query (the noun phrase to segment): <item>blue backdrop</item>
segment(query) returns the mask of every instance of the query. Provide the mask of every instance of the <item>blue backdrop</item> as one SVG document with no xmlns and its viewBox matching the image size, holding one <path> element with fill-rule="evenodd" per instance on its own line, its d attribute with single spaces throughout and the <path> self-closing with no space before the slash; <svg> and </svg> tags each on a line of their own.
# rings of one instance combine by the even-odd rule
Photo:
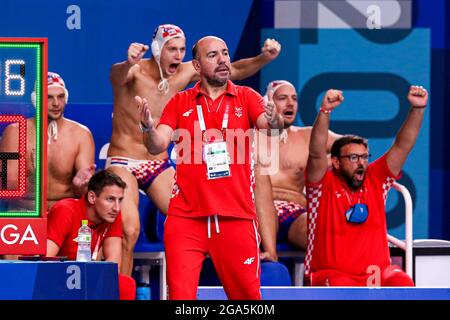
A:
<svg viewBox="0 0 450 320">
<path fill-rule="evenodd" d="M 265 69 L 260 75 L 243 82 L 259 91 L 273 78 L 286 78 L 296 85 L 300 99 L 300 108 L 297 125 L 308 125 L 312 123 L 321 93 L 330 86 L 340 86 L 346 93 L 346 104 L 334 114 L 332 129 L 338 132 L 355 132 L 368 136 L 371 140 L 372 153 L 377 157 L 389 146 L 396 131 L 404 118 L 406 86 L 411 83 L 419 83 L 431 89 L 431 102 L 419 140 L 405 167 L 403 183 L 412 191 L 415 204 L 415 236 L 450 239 L 450 218 L 446 211 L 444 199 L 450 197 L 448 182 L 450 159 L 446 151 L 450 136 L 450 130 L 445 126 L 449 113 L 446 108 L 445 93 L 450 91 L 450 18 L 446 17 L 450 5 L 444 0 L 397 1 L 263 0 L 196 1 L 182 0 L 168 2 L 160 0 L 144 1 L 134 0 L 122 1 L 90 0 L 62 1 L 2 0 L 0 14 L 1 36 L 18 37 L 49 37 L 49 70 L 61 73 L 71 92 L 66 116 L 89 126 L 95 136 L 97 155 L 108 141 L 111 128 L 112 92 L 108 78 L 111 65 L 125 59 L 129 44 L 135 41 L 149 44 L 155 26 L 162 23 L 174 23 L 183 28 L 187 37 L 187 54 L 186 59 L 190 59 L 190 48 L 197 39 L 208 34 L 216 35 L 225 39 L 235 59 L 257 54 L 265 37 L 272 36 L 280 40 L 284 48 L 278 60 Z M 382 2 L 392 6 L 387 9 L 381 5 L 381 30 L 369 30 L 366 25 L 370 4 Z M 402 217 L 393 215 L 390 222 L 391 230 L 396 235 L 402 236 Z M 393 197 L 391 206 L 397 206 L 397 200 Z M 98 165 L 104 165 L 99 158 Z"/>
</svg>

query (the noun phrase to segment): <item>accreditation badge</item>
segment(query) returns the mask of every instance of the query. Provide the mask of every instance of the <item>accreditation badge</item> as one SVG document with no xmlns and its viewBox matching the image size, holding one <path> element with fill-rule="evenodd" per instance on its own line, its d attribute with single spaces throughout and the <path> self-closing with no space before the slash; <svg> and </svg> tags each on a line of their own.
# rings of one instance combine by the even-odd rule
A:
<svg viewBox="0 0 450 320">
<path fill-rule="evenodd" d="M 207 176 L 208 180 L 222 178 L 231 176 L 230 165 L 230 158 L 227 149 L 226 141 L 219 142 L 207 143 L 203 145 L 203 158 L 206 164 L 207 170 Z"/>
</svg>

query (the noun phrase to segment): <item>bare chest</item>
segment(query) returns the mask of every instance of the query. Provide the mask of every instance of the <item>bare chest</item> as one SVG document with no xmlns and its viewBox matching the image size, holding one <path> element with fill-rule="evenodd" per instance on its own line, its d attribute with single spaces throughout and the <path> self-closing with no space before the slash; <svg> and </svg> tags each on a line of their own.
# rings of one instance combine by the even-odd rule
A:
<svg viewBox="0 0 450 320">
<path fill-rule="evenodd" d="M 75 171 L 75 163 L 79 148 L 79 142 L 71 140 L 65 137 L 58 137 L 57 141 L 53 141 L 46 147 L 48 148 L 47 157 L 48 176 L 50 180 L 68 181 L 72 179 Z"/>
</svg>

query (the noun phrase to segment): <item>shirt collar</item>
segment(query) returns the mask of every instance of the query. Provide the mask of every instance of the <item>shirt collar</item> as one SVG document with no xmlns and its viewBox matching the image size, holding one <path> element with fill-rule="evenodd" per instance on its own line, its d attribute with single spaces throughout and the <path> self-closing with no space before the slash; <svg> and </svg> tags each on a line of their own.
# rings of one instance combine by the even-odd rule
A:
<svg viewBox="0 0 450 320">
<path fill-rule="evenodd" d="M 225 93 L 226 94 L 233 96 L 237 96 L 237 93 L 236 86 L 231 80 L 227 80 L 227 87 Z M 200 81 L 198 81 L 194 86 L 193 88 L 194 92 L 194 96 L 196 97 L 199 95 L 208 96 L 208 94 L 207 94 L 201 90 L 200 85 Z"/>
</svg>

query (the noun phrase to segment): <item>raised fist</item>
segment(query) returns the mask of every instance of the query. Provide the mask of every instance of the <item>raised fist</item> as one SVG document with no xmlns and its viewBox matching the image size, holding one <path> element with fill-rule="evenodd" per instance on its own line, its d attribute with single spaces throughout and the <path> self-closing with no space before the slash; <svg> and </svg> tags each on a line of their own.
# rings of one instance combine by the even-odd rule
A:
<svg viewBox="0 0 450 320">
<path fill-rule="evenodd" d="M 149 47 L 150 46 L 138 43 L 133 43 L 129 46 L 128 51 L 128 62 L 129 62 L 134 65 L 138 63 L 142 58 L 147 51 L 148 51 Z"/>
<path fill-rule="evenodd" d="M 428 93 L 426 89 L 425 89 L 421 86 L 411 86 L 408 95 L 408 100 L 411 105 L 412 106 L 416 108 L 425 108 L 427 104 L 428 98 Z"/>
<path fill-rule="evenodd" d="M 331 89 L 326 92 L 326 93 L 322 101 L 321 109 L 325 111 L 330 111 L 337 107 L 344 99 L 343 95 L 343 91 Z"/>
<path fill-rule="evenodd" d="M 279 54 L 281 50 L 281 46 L 279 42 L 274 39 L 266 39 L 264 43 L 264 45 L 261 50 L 262 54 L 271 61 L 275 59 Z"/>
</svg>

